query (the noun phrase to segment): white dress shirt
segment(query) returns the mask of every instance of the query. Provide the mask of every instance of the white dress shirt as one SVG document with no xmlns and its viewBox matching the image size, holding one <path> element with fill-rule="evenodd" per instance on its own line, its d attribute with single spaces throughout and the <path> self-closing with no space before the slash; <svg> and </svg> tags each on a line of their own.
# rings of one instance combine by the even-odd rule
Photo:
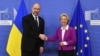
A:
<svg viewBox="0 0 100 56">
<path fill-rule="evenodd" d="M 62 26 L 61 28 L 62 32 L 62 43 L 63 41 L 64 45 L 68 45 L 69 44 L 65 41 L 64 40 L 65 31 L 68 30 L 69 26 L 70 25 L 66 25 L 65 30 Z"/>
<path fill-rule="evenodd" d="M 38 16 L 36 16 L 32 13 L 32 15 L 34 18 L 34 20 L 38 20 L 37 21 L 39 27 L 39 20 Z M 37 19 L 35 18 L 36 17 L 37 17 Z"/>
</svg>

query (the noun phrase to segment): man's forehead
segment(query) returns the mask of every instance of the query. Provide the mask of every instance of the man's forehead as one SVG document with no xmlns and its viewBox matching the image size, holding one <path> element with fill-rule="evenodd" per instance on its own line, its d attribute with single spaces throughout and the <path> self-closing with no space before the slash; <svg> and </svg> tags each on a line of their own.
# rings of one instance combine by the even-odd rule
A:
<svg viewBox="0 0 100 56">
<path fill-rule="evenodd" d="M 36 3 L 32 6 L 35 7 L 40 7 L 40 4 L 38 3 Z"/>
</svg>

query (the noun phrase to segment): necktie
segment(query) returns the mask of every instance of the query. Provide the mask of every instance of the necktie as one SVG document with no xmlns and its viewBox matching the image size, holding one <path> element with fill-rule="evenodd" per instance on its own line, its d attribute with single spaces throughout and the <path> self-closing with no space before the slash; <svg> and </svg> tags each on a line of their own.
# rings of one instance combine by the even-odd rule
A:
<svg viewBox="0 0 100 56">
<path fill-rule="evenodd" d="M 35 16 L 35 17 L 35 22 L 38 27 L 37 16 Z"/>
</svg>

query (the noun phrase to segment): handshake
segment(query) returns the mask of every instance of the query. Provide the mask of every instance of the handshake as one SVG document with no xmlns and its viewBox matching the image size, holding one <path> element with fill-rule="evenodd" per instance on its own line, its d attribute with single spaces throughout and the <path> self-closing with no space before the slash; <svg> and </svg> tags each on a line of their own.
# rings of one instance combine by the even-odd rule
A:
<svg viewBox="0 0 100 56">
<path fill-rule="evenodd" d="M 44 34 L 40 34 L 39 37 L 41 40 L 47 40 L 47 36 Z"/>
</svg>

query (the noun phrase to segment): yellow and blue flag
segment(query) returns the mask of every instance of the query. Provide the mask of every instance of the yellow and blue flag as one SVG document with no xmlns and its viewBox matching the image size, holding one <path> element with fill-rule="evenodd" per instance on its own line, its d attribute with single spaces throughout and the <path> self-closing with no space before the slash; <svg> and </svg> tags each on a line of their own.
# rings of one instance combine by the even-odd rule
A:
<svg viewBox="0 0 100 56">
<path fill-rule="evenodd" d="M 89 34 L 89 29 L 88 31 L 87 27 L 84 15 L 83 11 L 81 7 L 80 1 L 78 0 L 78 2 L 75 9 L 73 16 L 71 21 L 70 26 L 76 29 L 77 42 L 76 47 L 76 55 L 74 56 L 92 56 L 91 51 L 90 39 Z"/>
<path fill-rule="evenodd" d="M 22 17 L 26 15 L 27 14 L 27 10 L 25 5 L 24 0 L 22 0 L 20 6 L 18 10 L 18 12 L 13 25 L 12 24 L 12 28 L 9 35 L 7 46 L 6 50 L 9 55 L 10 56 L 21 56 L 21 45 L 22 33 L 23 29 L 22 31 Z"/>
</svg>

